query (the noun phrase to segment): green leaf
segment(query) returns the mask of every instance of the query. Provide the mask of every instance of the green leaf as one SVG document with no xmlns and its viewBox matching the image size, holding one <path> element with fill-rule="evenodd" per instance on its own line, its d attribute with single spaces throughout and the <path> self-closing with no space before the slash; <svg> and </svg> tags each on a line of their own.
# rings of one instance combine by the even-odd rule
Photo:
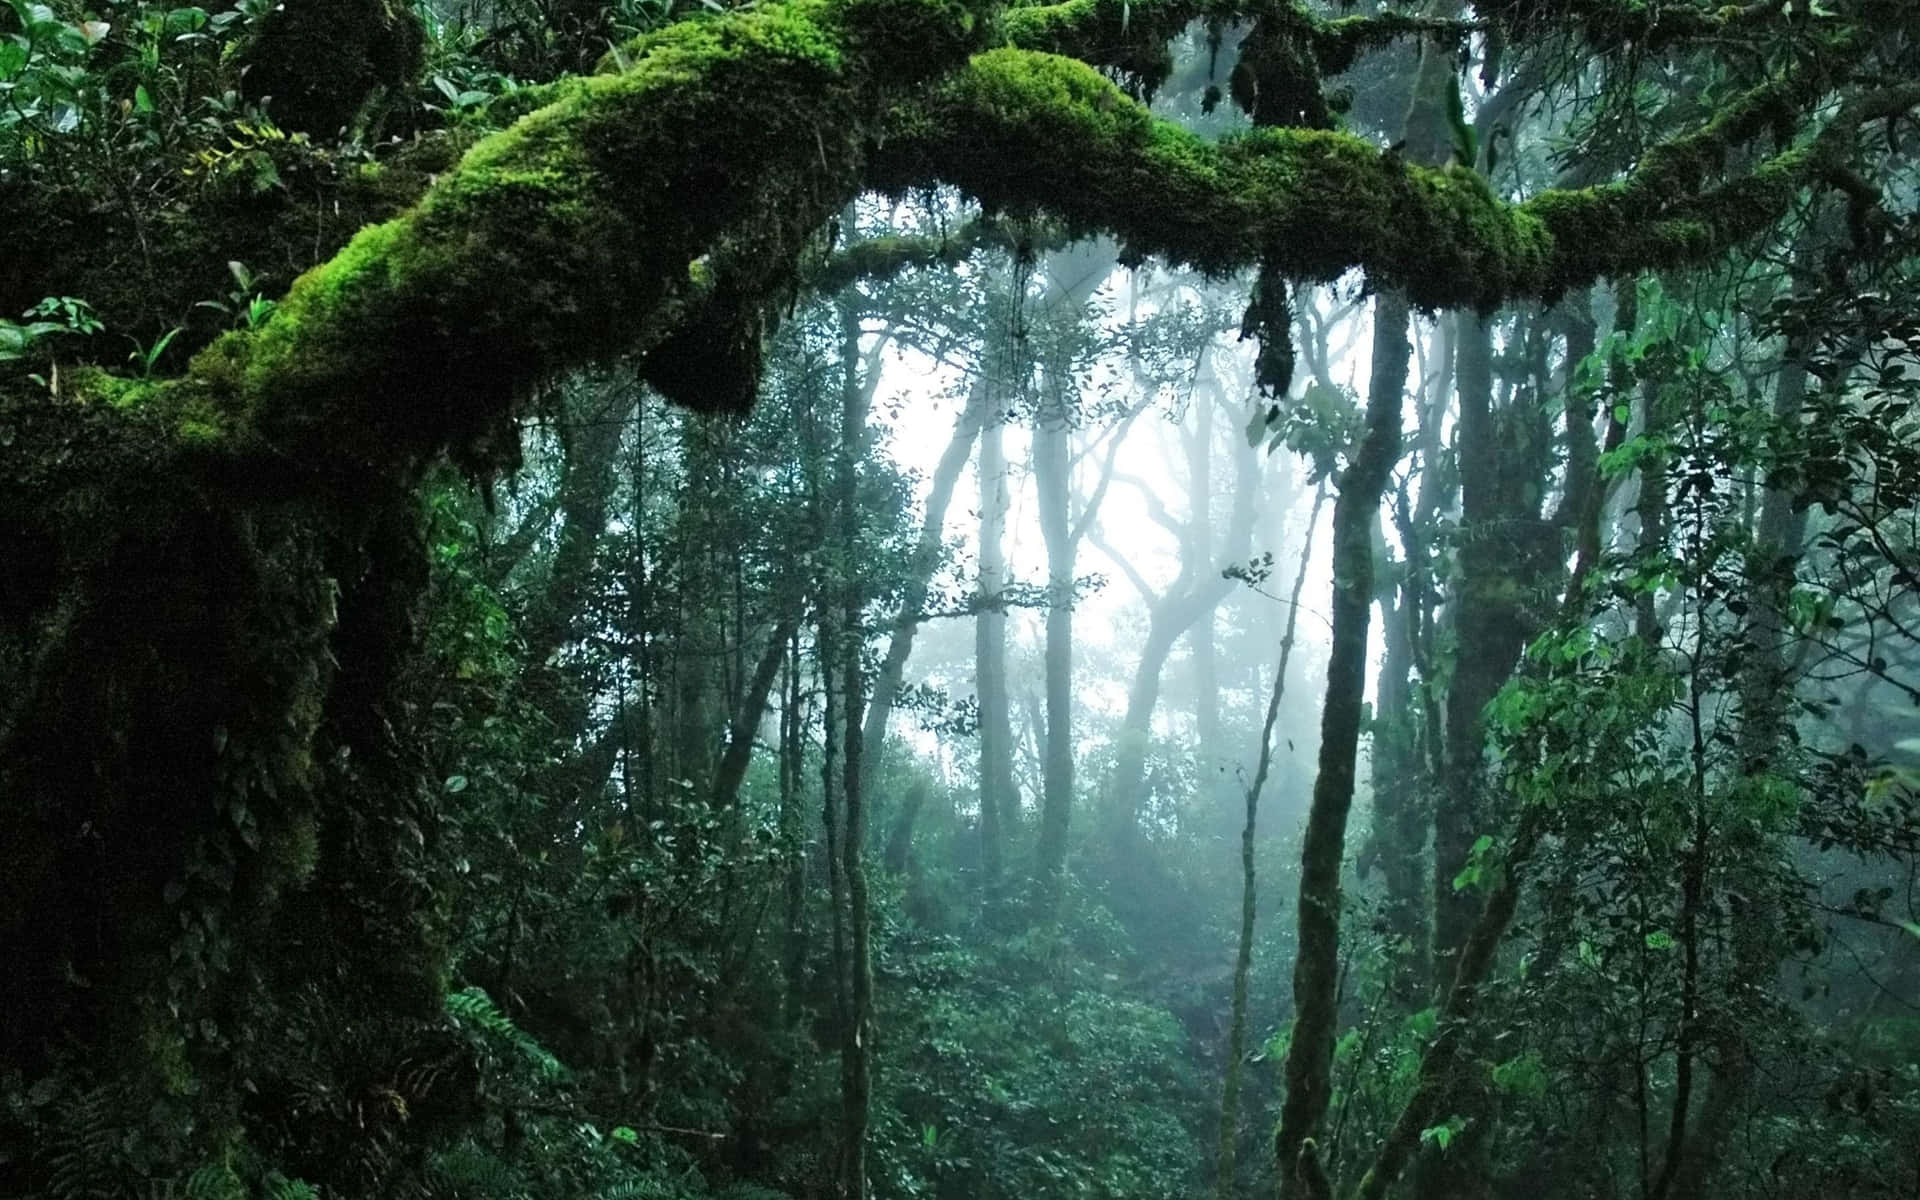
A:
<svg viewBox="0 0 1920 1200">
<path fill-rule="evenodd" d="M 166 14 L 163 27 L 165 32 L 177 34 L 188 34 L 198 31 L 208 24 L 210 18 L 206 10 L 196 6 L 188 6 L 172 9 Z"/>
<path fill-rule="evenodd" d="M 1671 949 L 1675 943 L 1671 934 L 1663 930 L 1655 930 L 1645 935 L 1645 944 L 1649 949 L 1658 950 L 1664 950 Z"/>
<path fill-rule="evenodd" d="M 456 794 L 465 790 L 469 784 L 469 778 L 463 774 L 455 774 L 449 776 L 444 783 L 444 790 L 450 794 Z"/>
<path fill-rule="evenodd" d="M 1538 1097 L 1545 1094 L 1550 1082 L 1544 1062 L 1538 1052 L 1529 1050 L 1493 1067 L 1491 1073 L 1495 1087 L 1507 1093 L 1529 1097 Z"/>
<path fill-rule="evenodd" d="M 622 1125 L 614 1128 L 610 1131 L 608 1136 L 615 1141 L 630 1145 L 638 1143 L 638 1133 L 631 1127 Z"/>
<path fill-rule="evenodd" d="M 152 113 L 155 107 L 150 94 L 144 84 L 136 86 L 133 98 L 135 110 L 142 113 Z"/>
<path fill-rule="evenodd" d="M 0 80 L 6 80 L 17 74 L 27 61 L 28 53 L 26 47 L 17 36 L 0 39 Z"/>
</svg>

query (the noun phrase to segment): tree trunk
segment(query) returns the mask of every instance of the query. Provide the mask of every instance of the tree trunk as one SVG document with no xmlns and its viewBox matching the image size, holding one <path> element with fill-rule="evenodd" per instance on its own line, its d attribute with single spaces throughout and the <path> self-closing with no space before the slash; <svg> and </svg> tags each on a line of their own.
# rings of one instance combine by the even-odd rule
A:
<svg viewBox="0 0 1920 1200">
<path fill-rule="evenodd" d="M 978 593 L 979 612 L 976 617 L 976 690 L 980 712 L 979 825 L 982 875 L 990 888 L 998 880 L 1002 864 L 1004 842 L 1003 823 L 1018 812 L 1019 800 L 1014 781 L 1013 761 L 1014 741 L 1006 670 L 1007 618 L 1000 594 L 1006 583 L 1004 539 L 1009 502 L 1002 413 L 990 413 L 981 433 L 978 471 L 981 495 Z"/>
<path fill-rule="evenodd" d="M 1433 991 L 1444 989 L 1453 977 L 1456 954 L 1478 914 L 1475 892 L 1451 886 L 1482 830 L 1478 802 L 1483 729 L 1479 713 L 1508 676 L 1511 660 L 1500 653 L 1511 638 L 1511 591 L 1517 586 L 1497 523 L 1500 459 L 1492 407 L 1493 365 L 1491 321 L 1461 314 L 1456 363 L 1459 410 L 1456 435 L 1462 509 L 1456 580 L 1450 600 L 1457 647 L 1453 675 L 1448 688 L 1441 786 L 1435 799 L 1433 902 L 1434 920 Z"/>
<path fill-rule="evenodd" d="M 1074 790 L 1072 602 L 1076 551 L 1086 521 L 1076 528 L 1072 518 L 1071 434 L 1078 417 L 1078 381 L 1070 377 L 1071 363 L 1050 360 L 1042 364 L 1032 443 L 1033 465 L 1039 520 L 1048 559 L 1048 598 L 1044 655 L 1047 733 L 1043 756 L 1040 828 L 1033 872 L 1043 906 L 1051 907 L 1065 863 Z M 1091 295 L 1112 269 L 1118 251 L 1104 240 L 1050 255 L 1047 266 L 1048 286 L 1039 308 L 1042 313 L 1081 313 Z M 1098 496 L 1086 509 L 1090 513 L 1098 508 Z"/>
<path fill-rule="evenodd" d="M 1229 1200 L 1233 1194 L 1239 1127 L 1239 1102 L 1245 1050 L 1251 964 L 1256 915 L 1255 860 L 1258 804 L 1271 768 L 1273 731 L 1277 721 L 1295 637 L 1298 613 L 1325 491 L 1317 492 L 1302 541 L 1299 563 L 1288 606 L 1278 662 L 1261 733 L 1254 779 L 1245 792 L 1245 815 L 1241 838 L 1242 892 L 1241 917 L 1232 987 L 1231 1014 L 1221 1106 L 1216 1188 L 1216 1200 Z"/>
<path fill-rule="evenodd" d="M 1193 514 L 1180 528 L 1164 516 L 1159 518 L 1179 536 L 1182 556 L 1179 577 L 1165 593 L 1155 596 L 1116 550 L 1101 543 L 1108 556 L 1129 573 L 1149 605 L 1149 631 L 1129 689 L 1128 702 L 1116 741 L 1115 762 L 1108 787 L 1106 819 L 1108 832 L 1117 847 L 1132 847 L 1139 834 L 1140 809 L 1145 796 L 1145 761 L 1152 739 L 1152 723 L 1166 663 L 1175 644 L 1199 623 L 1207 621 L 1234 586 L 1222 569 L 1247 557 L 1251 544 L 1259 480 L 1259 459 L 1251 446 L 1241 443 L 1235 458 L 1236 487 L 1227 536 L 1216 550 L 1206 507 L 1210 505 L 1212 396 L 1203 402 L 1197 437 L 1188 444 L 1189 494 Z M 1218 727 L 1217 698 L 1203 694 L 1200 704 Z M 1210 628 L 1202 639 L 1211 647 Z"/>
<path fill-rule="evenodd" d="M 767 710 L 770 695 L 790 640 L 799 627 L 799 617 L 785 617 L 775 626 L 743 692 L 730 726 L 729 739 L 716 771 L 713 793 L 715 808 L 733 809 L 750 762 L 756 737 Z"/>
<path fill-rule="evenodd" d="M 1048 579 L 1044 655 L 1046 730 L 1043 761 L 1040 827 L 1034 873 L 1044 898 L 1050 900 L 1056 893 L 1065 859 L 1074 785 L 1074 751 L 1072 725 L 1072 609 L 1075 554 L 1069 524 L 1069 441 L 1071 416 L 1063 398 L 1056 397 L 1042 406 L 1033 433 L 1033 473 L 1038 495 L 1039 518 L 1048 560 Z"/>
<path fill-rule="evenodd" d="M 803 709 L 800 649 L 797 631 L 788 640 L 781 720 L 780 764 L 779 775 L 780 799 L 779 823 L 782 853 L 785 860 L 784 887 L 784 934 L 785 1024 L 790 1027 L 798 1021 L 807 947 L 805 920 L 807 853 L 805 814 L 801 796 L 805 718 Z"/>
<path fill-rule="evenodd" d="M 1325 1179 L 1312 1138 L 1325 1114 L 1331 1096 L 1331 1064 L 1337 1020 L 1337 985 L 1342 866 L 1347 821 L 1353 795 L 1373 592 L 1373 530 L 1389 474 L 1400 453 L 1402 409 L 1410 349 L 1406 334 L 1408 303 L 1403 292 L 1383 292 L 1376 301 L 1374 351 L 1364 435 L 1348 467 L 1340 476 L 1333 520 L 1332 632 L 1317 773 L 1303 844 L 1297 916 L 1293 1030 L 1285 1066 L 1286 1093 L 1274 1146 L 1280 1196 L 1320 1200 Z"/>
<path fill-rule="evenodd" d="M 841 657 L 843 756 L 843 798 L 846 826 L 842 847 L 850 932 L 850 1008 L 843 1028 L 842 1063 L 843 1136 L 841 1162 L 841 1195 L 848 1200 L 867 1200 L 866 1144 L 871 1096 L 872 984 L 869 901 L 865 858 L 867 799 L 863 784 L 864 630 L 862 619 L 866 589 L 857 564 L 863 515 L 858 506 L 857 474 L 864 455 L 868 406 L 879 374 L 873 363 L 863 372 L 860 368 L 858 319 L 843 311 L 844 386 L 835 474 L 837 599 L 842 615 L 836 649 Z"/>
</svg>

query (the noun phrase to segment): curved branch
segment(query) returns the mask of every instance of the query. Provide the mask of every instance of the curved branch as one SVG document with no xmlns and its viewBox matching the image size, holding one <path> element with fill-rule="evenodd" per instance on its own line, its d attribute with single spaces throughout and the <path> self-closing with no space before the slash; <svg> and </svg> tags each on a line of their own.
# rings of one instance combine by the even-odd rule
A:
<svg viewBox="0 0 1920 1200">
<path fill-rule="evenodd" d="M 1715 185 L 1731 152 L 1767 133 L 1780 134 L 1827 91 L 1829 79 L 1813 74 L 1769 84 L 1731 102 L 1707 125 L 1654 148 L 1624 179 L 1596 187 L 1548 190 L 1518 205 L 1502 201 L 1470 169 L 1419 167 L 1350 134 L 1273 127 L 1217 144 L 1152 117 L 1088 65 L 1064 58 L 1002 49 L 981 54 L 925 103 L 904 112 L 876 155 L 871 182 L 896 192 L 937 179 L 960 186 L 991 207 L 1045 208 L 1082 231 L 1111 231 L 1137 256 L 1158 255 L 1214 275 L 1269 257 L 1289 276 L 1325 281 L 1362 266 L 1377 285 L 1403 287 L 1418 308 L 1490 307 L 1517 297 L 1552 299 L 1573 287 L 1627 271 L 1702 262 L 1764 231 L 1786 211 L 1802 187 L 1823 181 L 1864 122 L 1920 103 L 1913 86 L 1889 87 L 1843 109 L 1808 144 L 1784 150 Z"/>
<path fill-rule="evenodd" d="M 195 359 L 186 378 L 153 384 L 93 376 L 79 387 L 122 406 L 146 406 L 171 419 L 182 440 L 235 452 L 260 448 L 320 472 L 409 472 L 447 448 L 484 467 L 511 460 L 513 408 L 532 380 L 634 345 L 653 348 L 640 373 L 686 404 L 725 405 L 750 399 L 763 335 L 791 290 L 806 239 L 862 188 L 954 183 L 993 206 L 1050 209 L 1079 231 L 1114 230 L 1136 255 L 1156 254 L 1218 274 L 1267 260 L 1294 278 L 1331 279 L 1358 265 L 1428 309 L 1551 296 L 1600 276 L 1702 261 L 1771 226 L 1803 187 L 1835 177 L 1863 123 L 1920 105 L 1920 84 L 1889 87 L 1847 104 L 1814 137 L 1712 187 L 1731 150 L 1791 124 L 1831 87 L 1812 71 L 1750 92 L 1701 129 L 1655 148 L 1621 181 L 1505 204 L 1472 170 L 1419 168 L 1346 134 L 1274 127 L 1215 144 L 1151 117 L 1086 63 L 1006 48 L 963 58 L 982 26 L 954 0 L 792 0 L 711 20 L 674 26 L 633 46 L 624 72 L 556 84 L 553 102 L 479 144 L 406 215 L 363 230 L 340 255 L 302 277 L 260 332 L 228 335 Z"/>
</svg>

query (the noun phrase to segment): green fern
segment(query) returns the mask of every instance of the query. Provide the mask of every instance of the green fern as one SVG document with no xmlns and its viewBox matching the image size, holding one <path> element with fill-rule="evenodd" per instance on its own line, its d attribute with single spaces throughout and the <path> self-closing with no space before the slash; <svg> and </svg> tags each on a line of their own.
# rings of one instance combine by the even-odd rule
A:
<svg viewBox="0 0 1920 1200">
<path fill-rule="evenodd" d="M 188 1177 L 183 1194 L 186 1200 L 248 1200 L 249 1191 L 245 1184 L 229 1165 L 222 1163 L 202 1166 Z"/>
<path fill-rule="evenodd" d="M 48 1194 L 51 1200 L 82 1200 L 123 1194 L 129 1179 L 121 1143 L 127 1131 L 114 1104 L 115 1090 L 101 1085 L 81 1091 L 59 1105 L 56 1121 L 48 1137 Z"/>
<path fill-rule="evenodd" d="M 498 1008 L 484 990 L 475 985 L 448 994 L 446 1001 L 446 1010 L 456 1023 L 466 1028 L 477 1030 L 498 1041 L 506 1043 L 535 1065 L 543 1077 L 555 1081 L 565 1078 L 567 1071 L 563 1064 L 534 1038 L 522 1030 Z"/>
<path fill-rule="evenodd" d="M 598 1192 L 598 1200 L 697 1200 L 690 1193 L 671 1184 L 649 1179 L 633 1179 L 611 1185 Z"/>
<path fill-rule="evenodd" d="M 287 1178 L 277 1171 L 269 1173 L 263 1184 L 264 1200 L 319 1200 L 319 1192 L 314 1186 L 301 1180 Z"/>
</svg>

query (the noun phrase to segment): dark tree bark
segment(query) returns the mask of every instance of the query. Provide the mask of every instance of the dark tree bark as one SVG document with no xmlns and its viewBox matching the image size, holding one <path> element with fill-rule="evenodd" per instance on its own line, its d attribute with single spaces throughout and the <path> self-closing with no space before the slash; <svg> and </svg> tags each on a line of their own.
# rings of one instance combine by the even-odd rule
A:
<svg viewBox="0 0 1920 1200">
<path fill-rule="evenodd" d="M 841 845 L 849 932 L 849 1007 L 842 1031 L 842 1138 L 839 1186 L 844 1200 L 867 1200 L 866 1157 L 871 1098 L 872 986 L 869 898 L 866 864 L 867 802 L 863 771 L 864 653 L 866 634 L 862 617 L 866 592 L 858 566 L 863 517 L 858 505 L 858 471 L 866 450 L 868 410 L 879 376 L 875 362 L 861 363 L 859 322 L 851 311 L 842 310 L 843 383 L 831 507 L 836 528 L 831 547 L 835 564 L 833 593 L 826 602 L 841 609 L 832 652 L 840 659 L 843 805 L 846 825 Z"/>
<path fill-rule="evenodd" d="M 729 810 L 736 804 L 740 788 L 750 763 L 757 734 L 765 716 L 775 679 L 785 658 L 789 640 L 799 628 L 799 616 L 782 618 L 773 629 L 739 700 L 738 707 L 730 724 L 729 739 L 716 770 L 713 794 L 715 807 Z"/>
<path fill-rule="evenodd" d="M 1285 1067 L 1286 1092 L 1274 1147 L 1280 1197 L 1314 1197 L 1315 1185 L 1325 1177 L 1312 1141 L 1331 1097 L 1331 1064 L 1335 1037 L 1342 867 L 1347 820 L 1352 800 L 1365 683 L 1368 633 L 1373 596 L 1373 530 L 1389 474 L 1400 452 L 1402 408 L 1410 350 L 1406 335 L 1408 305 L 1404 294 L 1389 291 L 1376 299 L 1376 338 L 1363 436 L 1349 465 L 1340 475 L 1333 519 L 1332 631 L 1317 774 L 1303 842 L 1298 904 L 1298 946 L 1293 978 L 1294 1024 Z"/>
</svg>

